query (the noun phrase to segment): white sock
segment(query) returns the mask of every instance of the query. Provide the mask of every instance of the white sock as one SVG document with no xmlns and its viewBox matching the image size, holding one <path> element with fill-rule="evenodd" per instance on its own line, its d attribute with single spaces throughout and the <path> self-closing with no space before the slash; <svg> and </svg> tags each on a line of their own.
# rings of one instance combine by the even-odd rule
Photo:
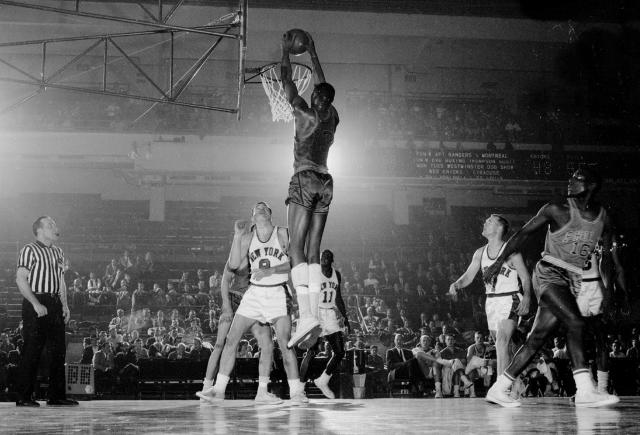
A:
<svg viewBox="0 0 640 435">
<path fill-rule="evenodd" d="M 221 393 L 223 394 L 226 390 L 227 385 L 230 379 L 230 377 L 229 376 L 218 373 L 215 384 L 214 389 L 215 393 Z"/>
<path fill-rule="evenodd" d="M 495 383 L 498 388 L 503 391 L 505 391 L 509 389 L 512 385 L 513 381 L 504 374 L 500 374 L 497 378 Z"/>
<path fill-rule="evenodd" d="M 593 382 L 590 374 L 587 370 L 583 369 L 582 370 L 572 373 L 576 384 L 577 389 L 584 391 L 593 390 Z"/>
<path fill-rule="evenodd" d="M 320 292 L 322 280 L 322 273 L 320 264 L 313 263 L 308 265 L 309 283 L 309 291 L 310 309 L 313 316 L 317 317 L 319 301 Z"/>
<path fill-rule="evenodd" d="M 206 377 L 203 381 L 203 390 L 209 388 L 213 386 L 213 380 L 211 379 L 206 379 Z"/>
<path fill-rule="evenodd" d="M 320 381 L 324 383 L 328 383 L 332 375 L 327 374 L 326 371 L 323 371 L 323 372 L 319 378 L 318 377 L 319 381 Z"/>
<path fill-rule="evenodd" d="M 609 372 L 602 371 L 598 370 L 597 373 L 597 391 L 601 393 L 606 393 L 608 392 L 608 388 Z"/>
<path fill-rule="evenodd" d="M 290 396 L 297 394 L 299 391 L 304 390 L 304 384 L 298 379 L 288 379 L 288 383 L 290 392 Z"/>
<path fill-rule="evenodd" d="M 258 380 L 259 380 L 258 386 L 258 390 L 262 390 L 267 391 L 269 379 L 269 377 L 265 376 L 259 376 Z"/>
<path fill-rule="evenodd" d="M 300 263 L 291 270 L 291 279 L 296 292 L 297 301 L 299 309 L 300 318 L 305 318 L 312 317 L 309 296 L 309 272 L 307 263 Z"/>
</svg>

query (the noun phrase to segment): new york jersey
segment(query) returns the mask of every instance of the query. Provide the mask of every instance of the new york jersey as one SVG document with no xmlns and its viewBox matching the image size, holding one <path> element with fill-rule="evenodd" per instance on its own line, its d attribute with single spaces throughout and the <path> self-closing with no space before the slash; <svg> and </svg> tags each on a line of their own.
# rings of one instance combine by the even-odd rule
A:
<svg viewBox="0 0 640 435">
<path fill-rule="evenodd" d="M 321 289 L 320 291 L 319 308 L 332 309 L 336 307 L 335 298 L 336 300 L 336 294 L 339 282 L 336 270 L 332 268 L 332 272 L 330 277 L 326 277 L 323 273 L 322 276 Z"/>
<path fill-rule="evenodd" d="M 264 242 L 260 241 L 256 229 L 254 229 L 248 252 L 248 257 L 250 269 L 252 271 L 250 281 L 253 284 L 265 286 L 272 286 L 282 284 L 288 282 L 288 273 L 276 273 L 258 280 L 254 276 L 253 272 L 259 269 L 264 269 L 277 266 L 282 264 L 289 263 L 289 258 L 286 252 L 280 245 L 278 237 L 278 227 L 274 226 L 273 230 L 268 240 Z"/>
<path fill-rule="evenodd" d="M 515 268 L 510 267 L 506 260 L 502 265 L 499 273 L 494 283 L 485 283 L 486 294 L 502 294 L 519 292 L 519 284 L 517 272 Z M 490 266 L 495 263 L 496 258 L 503 252 L 505 245 L 504 243 L 495 258 L 491 258 L 488 253 L 488 244 L 483 249 L 481 259 L 481 267 L 483 272 Z"/>
</svg>

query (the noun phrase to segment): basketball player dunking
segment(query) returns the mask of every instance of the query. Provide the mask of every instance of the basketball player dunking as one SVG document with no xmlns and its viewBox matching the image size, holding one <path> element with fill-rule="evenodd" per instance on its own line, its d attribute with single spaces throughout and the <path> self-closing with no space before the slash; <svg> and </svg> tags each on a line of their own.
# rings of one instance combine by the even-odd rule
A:
<svg viewBox="0 0 640 435">
<path fill-rule="evenodd" d="M 525 316 L 529 312 L 531 292 L 531 283 L 530 276 L 520 253 L 514 253 L 507 260 L 501 269 L 495 282 L 486 284 L 486 298 L 485 307 L 487 318 L 488 328 L 496 344 L 497 372 L 502 373 L 510 359 L 510 341 L 517 324 L 518 316 Z M 486 245 L 476 250 L 468 268 L 461 277 L 451 284 L 449 291 L 455 298 L 457 290 L 469 286 L 480 269 L 485 270 L 494 263 L 505 247 L 505 237 L 509 229 L 509 222 L 502 216 L 494 213 L 486 219 L 484 224 L 482 234 L 488 241 Z M 524 292 L 522 296 L 520 289 L 520 282 Z"/>
<path fill-rule="evenodd" d="M 494 264 L 484 271 L 484 282 L 492 282 L 502 269 L 504 260 L 517 250 L 530 235 L 541 227 L 548 227 L 543 257 L 536 265 L 533 278 L 533 284 L 539 304 L 532 329 L 525 342 L 516 352 L 512 360 L 487 393 L 486 400 L 507 407 L 521 406 L 520 402 L 509 397 L 508 391 L 515 379 L 543 345 L 548 335 L 561 323 L 567 328 L 567 345 L 570 355 L 576 387 L 575 406 L 580 407 L 596 407 L 616 403 L 619 399 L 614 396 L 596 392 L 583 352 L 583 335 L 585 323 L 574 296 L 580 290 L 583 265 L 602 237 L 603 259 L 606 266 L 610 265 L 610 250 L 613 238 L 612 226 L 605 210 L 594 198 L 601 185 L 601 177 L 589 168 L 580 168 L 571 176 L 568 186 L 568 198 L 566 203 L 549 203 L 542 207 L 537 214 L 509 239 Z M 606 276 L 605 285 L 611 285 L 608 267 L 603 267 Z"/>
<path fill-rule="evenodd" d="M 330 250 L 323 250 L 321 257 L 322 277 L 318 313 L 322 330 L 321 336 L 325 337 L 333 352 L 322 375 L 315 379 L 314 383 L 327 398 L 334 399 L 335 395 L 328 386 L 329 381 L 345 354 L 343 334 L 336 315 L 336 309 L 341 313 L 348 332 L 350 333 L 350 327 L 344 302 L 341 295 L 341 274 L 332 267 L 334 256 Z M 301 378 L 304 380 L 309 363 L 316 354 L 316 345 L 307 351 L 301 365 Z"/>
<path fill-rule="evenodd" d="M 327 164 L 328 153 L 339 121 L 338 113 L 332 104 L 335 94 L 335 89 L 325 81 L 324 74 L 317 56 L 313 40 L 309 34 L 306 48 L 311 57 L 315 85 L 311 97 L 311 108 L 299 94 L 293 79 L 289 53 L 293 40 L 292 34 L 288 32 L 283 36 L 282 49 L 281 77 L 288 102 L 292 105 L 295 124 L 294 153 L 294 174 L 291 179 L 286 202 L 288 206 L 288 226 L 290 234 L 291 279 L 296 291 L 299 310 L 299 317 L 295 334 L 288 343 L 290 348 L 304 340 L 306 348 L 315 343 L 320 332 L 319 323 L 317 318 L 318 302 L 322 277 L 320 262 L 320 245 L 333 193 L 333 180 L 328 171 Z"/>
<path fill-rule="evenodd" d="M 234 270 L 242 266 L 244 259 L 248 259 L 249 267 L 251 271 L 250 284 L 239 305 L 227 336 L 221 358 L 219 370 L 211 397 L 199 396 L 211 401 L 222 400 L 234 365 L 237 348 L 243 334 L 255 325 L 273 325 L 281 352 L 289 385 L 291 403 L 296 405 L 308 403 L 304 390 L 304 385 L 300 382 L 296 355 L 294 351 L 287 346 L 291 331 L 291 320 L 287 309 L 289 260 L 286 249 L 288 245 L 288 233 L 286 228 L 273 226 L 270 207 L 264 202 L 259 202 L 253 207 L 252 214 L 253 226 L 249 232 L 247 222 L 237 221 L 234 226 L 234 236 L 228 261 L 229 269 Z M 267 368 L 259 364 L 260 375 L 259 382 L 267 383 L 271 365 L 272 343 L 266 344 L 261 353 L 269 353 L 269 363 Z M 262 402 L 275 403 L 279 401 L 266 394 Z"/>
</svg>

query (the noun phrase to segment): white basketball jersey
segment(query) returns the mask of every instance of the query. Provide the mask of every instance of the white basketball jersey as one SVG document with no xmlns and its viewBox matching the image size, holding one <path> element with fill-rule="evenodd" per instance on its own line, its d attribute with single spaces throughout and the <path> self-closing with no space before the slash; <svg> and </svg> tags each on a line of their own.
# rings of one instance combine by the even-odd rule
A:
<svg viewBox="0 0 640 435">
<path fill-rule="evenodd" d="M 256 229 L 254 229 L 252 239 L 249 247 L 248 258 L 251 271 L 273 267 L 289 262 L 289 257 L 280 245 L 278 237 L 278 227 L 276 225 L 266 243 L 259 240 Z M 288 280 L 288 273 L 275 273 L 271 275 L 258 280 L 254 278 L 253 274 L 251 275 L 250 282 L 257 285 L 270 286 L 286 283 Z"/>
<path fill-rule="evenodd" d="M 486 288 L 486 294 L 498 294 L 519 292 L 519 288 L 518 277 L 516 269 L 510 267 L 506 261 L 502 265 L 494 285 L 489 283 L 485 284 Z M 490 266 L 495 263 L 495 258 L 491 259 L 488 254 L 488 245 L 484 246 L 481 258 L 481 267 L 483 272 Z M 503 244 L 499 252 L 496 256 L 496 258 L 501 254 L 506 244 Z"/>
<path fill-rule="evenodd" d="M 339 283 L 337 274 L 335 269 L 332 269 L 332 273 L 330 277 L 326 277 L 323 273 L 322 276 L 322 280 L 320 294 L 319 304 L 319 308 L 332 309 L 336 307 L 335 298 L 336 300 L 336 294 Z"/>
</svg>

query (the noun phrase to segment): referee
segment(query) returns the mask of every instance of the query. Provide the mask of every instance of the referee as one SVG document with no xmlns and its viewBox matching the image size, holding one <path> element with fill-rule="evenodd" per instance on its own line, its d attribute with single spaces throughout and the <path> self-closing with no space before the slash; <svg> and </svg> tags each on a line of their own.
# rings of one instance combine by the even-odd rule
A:
<svg viewBox="0 0 640 435">
<path fill-rule="evenodd" d="M 34 222 L 32 228 L 37 240 L 24 246 L 19 254 L 16 277 L 16 282 L 20 292 L 24 298 L 22 308 L 24 349 L 21 362 L 21 374 L 18 383 L 18 395 L 17 406 L 36 407 L 41 406 L 32 397 L 41 355 L 45 344 L 50 362 L 49 369 L 48 405 L 68 406 L 79 405 L 77 401 L 66 398 L 64 369 L 66 349 L 65 344 L 65 324 L 70 318 L 64 279 L 64 258 L 62 250 L 52 244 L 59 238 L 59 231 L 55 222 L 51 217 L 41 216 Z"/>
</svg>

